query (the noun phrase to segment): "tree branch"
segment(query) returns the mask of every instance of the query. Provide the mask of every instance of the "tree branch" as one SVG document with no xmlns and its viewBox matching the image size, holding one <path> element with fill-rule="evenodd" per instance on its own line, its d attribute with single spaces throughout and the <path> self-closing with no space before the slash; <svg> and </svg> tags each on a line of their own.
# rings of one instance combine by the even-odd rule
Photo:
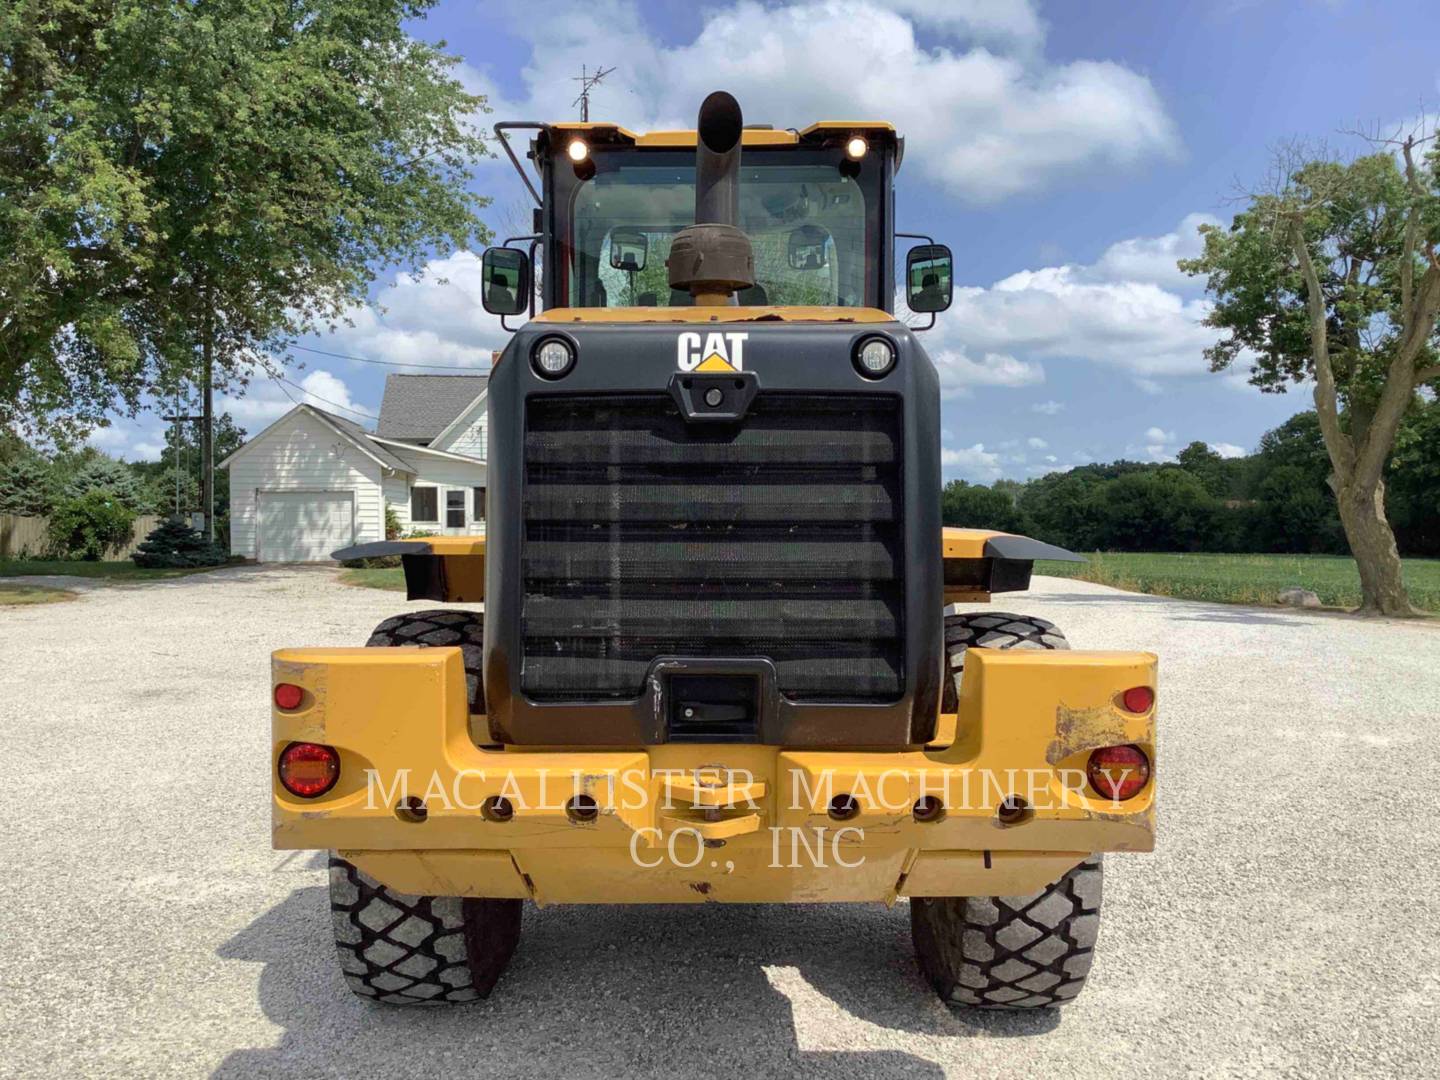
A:
<svg viewBox="0 0 1440 1080">
<path fill-rule="evenodd" d="M 1340 426 L 1335 381 L 1328 349 L 1326 308 L 1320 282 L 1307 245 L 1299 211 L 1290 215 L 1288 227 L 1306 286 L 1312 348 L 1316 377 L 1314 397 L 1320 428 L 1332 461 L 1338 472 L 1347 474 L 1353 471 L 1355 458 L 1353 445 Z"/>
<path fill-rule="evenodd" d="M 1414 139 L 1413 135 L 1404 140 L 1402 147 L 1405 166 L 1404 170 L 1407 185 L 1412 201 L 1407 213 L 1400 257 L 1400 276 L 1402 321 L 1408 319 L 1413 295 L 1414 264 L 1419 242 L 1421 207 L 1424 194 L 1414 162 L 1413 155 Z"/>
</svg>

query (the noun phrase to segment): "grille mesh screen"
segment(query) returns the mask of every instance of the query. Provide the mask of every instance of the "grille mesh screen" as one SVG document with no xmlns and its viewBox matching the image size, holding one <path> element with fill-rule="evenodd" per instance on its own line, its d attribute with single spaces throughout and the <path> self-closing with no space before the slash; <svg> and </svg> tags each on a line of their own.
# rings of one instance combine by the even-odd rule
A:
<svg viewBox="0 0 1440 1080">
<path fill-rule="evenodd" d="M 898 403 L 886 397 L 761 393 L 742 424 L 720 428 L 689 425 L 667 394 L 538 398 L 528 402 L 525 444 L 523 690 L 538 701 L 638 697 L 651 663 L 657 655 L 768 657 L 776 667 L 780 690 L 794 700 L 892 700 L 902 693 L 901 441 Z"/>
</svg>

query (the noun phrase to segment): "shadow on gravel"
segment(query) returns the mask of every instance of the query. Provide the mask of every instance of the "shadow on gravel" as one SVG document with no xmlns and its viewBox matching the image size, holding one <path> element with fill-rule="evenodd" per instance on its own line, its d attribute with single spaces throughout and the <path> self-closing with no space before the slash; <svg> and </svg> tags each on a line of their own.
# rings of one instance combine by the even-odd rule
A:
<svg viewBox="0 0 1440 1080">
<path fill-rule="evenodd" d="M 1116 592 L 1110 593 L 1048 593 L 1034 597 L 1034 602 L 1046 604 L 1095 606 L 1101 604 L 1160 604 L 1177 602 L 1172 598 L 1148 594 Z M 1015 598 L 1006 597 L 993 601 L 996 606 L 1021 603 L 1023 599 L 1017 594 Z"/>
<path fill-rule="evenodd" d="M 221 947 L 220 958 L 262 964 L 258 1001 L 268 1020 L 285 1029 L 276 1046 L 233 1051 L 214 1073 L 222 1078 L 283 1074 L 447 1075 L 458 1070 L 499 1076 L 735 1075 L 913 1077 L 943 1076 L 936 1064 L 898 1049 L 802 1050 L 793 1010 L 800 1005 L 805 1044 L 903 1042 L 906 1035 L 947 1038 L 1028 1036 L 1054 1029 L 1060 1018 L 1054 1010 L 1025 1014 L 953 1012 L 941 1004 L 916 971 L 904 906 L 740 906 L 526 907 L 522 944 L 491 999 L 468 1006 L 391 1009 L 351 996 L 334 961 L 325 888 L 300 888 Z"/>
<path fill-rule="evenodd" d="M 1246 609 L 1231 610 L 1211 610 L 1196 612 L 1177 613 L 1171 616 L 1173 621 L 1208 622 L 1241 625 L 1295 625 L 1293 616 L 1278 614 L 1268 614 L 1258 611 Z M 1294 614 L 1307 614 L 1310 612 L 1297 612 Z"/>
<path fill-rule="evenodd" d="M 111 587 L 125 589 L 184 589 L 207 584 L 211 585 L 255 581 L 275 576 L 276 571 L 322 575 L 333 575 L 339 569 L 338 564 L 321 563 L 309 564 L 268 564 L 243 563 L 174 577 L 135 581 L 114 581 Z"/>
</svg>

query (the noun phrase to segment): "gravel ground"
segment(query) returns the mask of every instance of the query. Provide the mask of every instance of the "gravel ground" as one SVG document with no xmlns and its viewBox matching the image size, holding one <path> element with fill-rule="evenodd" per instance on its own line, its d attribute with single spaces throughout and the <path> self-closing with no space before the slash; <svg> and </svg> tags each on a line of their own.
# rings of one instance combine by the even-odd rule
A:
<svg viewBox="0 0 1440 1080">
<path fill-rule="evenodd" d="M 4 934 L 0 934 L 0 1075 L 443 1076 L 783 1075 L 930 1076 L 1360 1075 L 1433 1074 L 1440 1057 L 1440 913 L 1435 868 L 1440 861 L 1440 627 L 1188 603 L 1051 578 L 1004 606 L 1056 620 L 1079 647 L 1151 648 L 1162 654 L 1161 829 L 1156 854 L 1109 857 L 1099 956 L 1087 992 L 1059 1014 L 967 1015 L 947 1012 L 915 973 L 904 906 L 528 909 L 521 951 L 490 1002 L 442 1010 L 383 1010 L 351 998 L 333 962 L 320 856 L 268 849 L 267 652 L 284 644 L 358 644 L 378 620 L 407 606 L 396 594 L 339 586 L 331 569 L 241 568 L 141 585 L 95 588 L 73 604 L 0 610 L 0 770 L 6 789 Z"/>
</svg>

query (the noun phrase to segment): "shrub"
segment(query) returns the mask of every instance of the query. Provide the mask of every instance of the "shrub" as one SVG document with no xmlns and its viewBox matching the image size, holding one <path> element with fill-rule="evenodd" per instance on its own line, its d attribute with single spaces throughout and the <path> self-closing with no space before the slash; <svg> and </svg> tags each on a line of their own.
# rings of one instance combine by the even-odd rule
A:
<svg viewBox="0 0 1440 1080">
<path fill-rule="evenodd" d="M 181 519 L 171 517 L 153 530 L 131 557 L 137 566 L 145 568 L 185 568 L 221 565 L 228 560 L 225 551 L 220 545 L 211 543 Z"/>
<path fill-rule="evenodd" d="M 49 522 L 49 540 L 53 552 L 62 557 L 99 561 L 106 554 L 125 546 L 131 539 L 135 514 L 110 492 L 92 489 L 81 496 L 64 500 L 54 509 Z"/>
<path fill-rule="evenodd" d="M 385 531 L 385 539 L 389 541 L 399 539 L 402 534 L 402 526 L 398 514 L 393 506 L 386 505 L 384 514 Z"/>
</svg>

